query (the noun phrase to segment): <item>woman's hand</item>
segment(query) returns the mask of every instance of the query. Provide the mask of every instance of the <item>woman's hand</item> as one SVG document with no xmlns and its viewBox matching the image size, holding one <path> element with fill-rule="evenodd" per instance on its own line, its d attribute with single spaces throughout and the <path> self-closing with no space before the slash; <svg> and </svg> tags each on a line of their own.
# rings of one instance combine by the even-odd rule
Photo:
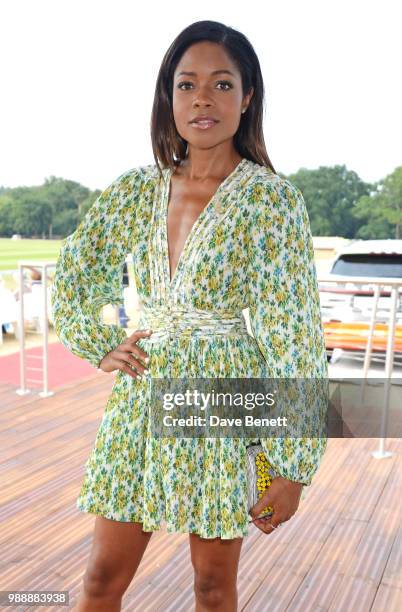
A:
<svg viewBox="0 0 402 612">
<path fill-rule="evenodd" d="M 286 479 L 280 476 L 276 476 L 273 480 L 267 491 L 250 510 L 251 515 L 254 523 L 260 530 L 267 534 L 271 533 L 277 527 L 282 523 L 290 519 L 295 513 L 299 505 L 303 487 L 302 483 L 297 482 Z M 256 517 L 260 514 L 267 505 L 273 507 L 273 514 L 265 518 L 257 519 Z"/>
<path fill-rule="evenodd" d="M 105 372 L 111 372 L 118 369 L 128 374 L 134 378 L 142 378 L 142 374 L 147 373 L 147 366 L 149 362 L 149 356 L 136 344 L 139 339 L 145 337 L 150 337 L 152 330 L 136 330 L 121 344 L 105 355 L 99 365 L 99 369 Z M 136 359 L 132 354 L 136 355 Z M 135 372 L 132 367 L 136 370 Z"/>
</svg>

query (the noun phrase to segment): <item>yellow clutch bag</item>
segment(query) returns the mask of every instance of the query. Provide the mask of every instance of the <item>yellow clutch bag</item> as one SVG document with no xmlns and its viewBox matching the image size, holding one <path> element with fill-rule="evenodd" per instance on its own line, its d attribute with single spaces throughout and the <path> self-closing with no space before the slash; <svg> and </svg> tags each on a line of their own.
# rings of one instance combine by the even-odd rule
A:
<svg viewBox="0 0 402 612">
<path fill-rule="evenodd" d="M 246 447 L 247 459 L 247 476 L 248 498 L 248 512 L 256 504 L 271 484 L 273 478 L 279 475 L 269 463 L 265 455 L 261 444 L 255 444 Z M 274 509 L 270 506 L 266 506 L 257 518 L 262 518 L 266 516 L 272 516 Z"/>
</svg>

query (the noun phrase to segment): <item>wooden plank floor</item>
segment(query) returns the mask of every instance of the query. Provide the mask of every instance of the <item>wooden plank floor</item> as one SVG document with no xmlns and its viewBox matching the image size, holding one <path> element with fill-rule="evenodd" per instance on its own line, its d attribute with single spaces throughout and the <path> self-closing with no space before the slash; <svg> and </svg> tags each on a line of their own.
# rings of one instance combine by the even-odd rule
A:
<svg viewBox="0 0 402 612">
<path fill-rule="evenodd" d="M 292 519 L 271 535 L 265 535 L 253 526 L 243 542 L 238 579 L 239 609 L 249 612 L 304 611 L 308 610 L 394 612 L 402 610 L 402 439 L 387 439 L 386 449 L 396 452 L 392 458 L 377 460 L 370 455 L 378 446 L 378 440 L 330 439 L 323 462 L 305 499 Z M 114 378 L 97 372 L 83 382 L 59 389 L 51 398 L 41 398 L 37 395 L 18 396 L 11 385 L 0 385 L 1 495 L 0 518 L 1 523 L 0 590 L 69 590 L 71 608 L 79 592 L 90 548 L 95 516 L 77 511 L 74 504 L 83 478 L 84 465 L 95 437 Z M 153 534 L 138 571 L 123 599 L 123 611 L 189 611 L 194 609 L 192 568 L 190 560 L 187 534 L 169 534 L 163 529 Z M 67 610 L 55 606 L 36 608 L 43 611 Z M 32 607 L 4 608 L 33 611 Z"/>
</svg>

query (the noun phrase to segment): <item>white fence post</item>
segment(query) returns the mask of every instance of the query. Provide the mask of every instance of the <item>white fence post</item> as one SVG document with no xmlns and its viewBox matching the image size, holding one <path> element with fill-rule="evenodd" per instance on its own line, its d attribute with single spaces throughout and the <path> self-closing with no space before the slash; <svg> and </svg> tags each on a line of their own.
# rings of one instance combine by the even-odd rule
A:
<svg viewBox="0 0 402 612">
<path fill-rule="evenodd" d="M 391 292 L 391 302 L 390 315 L 388 329 L 387 349 L 386 353 L 385 376 L 385 381 L 384 400 L 382 413 L 381 430 L 381 436 L 378 450 L 373 452 L 372 455 L 376 458 L 383 458 L 392 456 L 394 453 L 385 450 L 385 439 L 387 436 L 388 416 L 390 387 L 390 381 L 393 369 L 394 342 L 395 336 L 397 300 L 398 296 L 398 287 L 393 286 Z"/>
<path fill-rule="evenodd" d="M 31 392 L 26 388 L 25 361 L 25 336 L 24 317 L 23 282 L 23 267 L 19 262 L 19 297 L 20 301 L 19 316 L 18 326 L 19 330 L 19 340 L 20 352 L 19 356 L 20 366 L 20 388 L 15 392 L 19 395 L 25 395 Z"/>
<path fill-rule="evenodd" d="M 32 391 L 26 387 L 27 382 L 43 383 L 43 390 L 38 394 L 42 397 L 48 397 L 53 395 L 54 393 L 48 389 L 48 319 L 47 296 L 47 269 L 53 267 L 57 264 L 50 262 L 26 261 L 19 261 L 19 296 L 20 300 L 19 321 L 20 371 L 20 388 L 15 392 L 19 395 L 25 395 Z M 42 355 L 27 355 L 25 348 L 25 321 L 24 312 L 23 267 L 33 267 L 41 269 L 42 283 L 42 302 L 41 315 L 39 319 L 41 323 L 43 339 L 42 350 Z M 27 378 L 26 374 L 26 370 L 30 370 L 34 372 L 42 372 L 42 380 L 34 378 Z M 37 360 L 42 360 L 42 367 L 27 366 L 27 358 Z"/>
</svg>

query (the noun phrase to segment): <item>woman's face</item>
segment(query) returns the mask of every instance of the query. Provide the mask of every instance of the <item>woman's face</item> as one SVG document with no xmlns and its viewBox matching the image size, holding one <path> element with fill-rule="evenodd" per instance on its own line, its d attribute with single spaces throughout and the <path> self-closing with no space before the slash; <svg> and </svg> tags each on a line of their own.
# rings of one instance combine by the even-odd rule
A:
<svg viewBox="0 0 402 612">
<path fill-rule="evenodd" d="M 181 58 L 174 73 L 173 82 L 173 114 L 177 130 L 183 139 L 196 148 L 209 148 L 217 145 L 233 137 L 237 130 L 242 116 L 242 110 L 248 106 L 253 90 L 248 95 L 243 96 L 240 72 L 221 45 L 204 41 L 195 44 L 188 48 Z M 191 122 L 199 115 L 211 117 L 215 121 L 195 124 Z"/>
</svg>

